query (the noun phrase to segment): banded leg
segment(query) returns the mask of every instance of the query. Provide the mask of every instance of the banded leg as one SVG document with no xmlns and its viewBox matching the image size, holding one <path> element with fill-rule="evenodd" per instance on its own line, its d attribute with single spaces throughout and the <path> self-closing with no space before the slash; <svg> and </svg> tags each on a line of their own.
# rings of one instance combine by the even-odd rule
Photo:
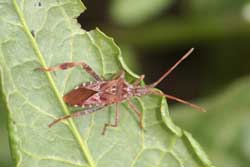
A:
<svg viewBox="0 0 250 167">
<path fill-rule="evenodd" d="M 138 108 L 129 100 L 128 99 L 128 104 L 130 108 L 134 111 L 135 111 L 135 112 L 139 118 L 139 120 L 140 128 L 143 129 L 143 117 L 142 112 L 140 112 Z"/>
<path fill-rule="evenodd" d="M 78 66 L 80 66 L 96 80 L 99 81 L 103 80 L 90 66 L 83 62 L 66 62 L 64 63 L 56 66 L 45 68 L 41 67 L 36 69 L 37 70 L 50 72 L 53 71 L 64 70 Z"/>
<path fill-rule="evenodd" d="M 119 118 L 120 118 L 119 115 L 120 115 L 119 112 L 120 114 L 118 103 L 116 103 L 115 119 L 115 123 L 114 124 L 108 123 L 104 124 L 104 126 L 103 130 L 102 135 L 106 135 L 105 134 L 107 127 L 117 127 L 118 126 Z"/>
<path fill-rule="evenodd" d="M 135 86 L 139 85 L 141 82 L 145 77 L 145 75 L 141 75 L 133 84 Z"/>
<path fill-rule="evenodd" d="M 56 119 L 47 126 L 50 128 L 57 123 L 64 120 L 71 118 L 80 117 L 80 116 L 89 114 L 94 112 L 103 108 L 103 107 L 99 108 L 92 108 L 81 111 L 76 112 L 65 116 L 60 117 L 57 119 Z"/>
</svg>

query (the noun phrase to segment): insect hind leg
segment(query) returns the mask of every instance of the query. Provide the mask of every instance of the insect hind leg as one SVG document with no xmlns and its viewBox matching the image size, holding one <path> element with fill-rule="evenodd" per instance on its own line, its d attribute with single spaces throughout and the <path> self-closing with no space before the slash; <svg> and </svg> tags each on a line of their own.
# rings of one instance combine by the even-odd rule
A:
<svg viewBox="0 0 250 167">
<path fill-rule="evenodd" d="M 142 112 L 140 112 L 138 108 L 129 100 L 128 99 L 128 104 L 131 109 L 136 113 L 139 118 L 140 129 L 141 128 L 142 130 L 144 126 L 143 125 L 143 117 Z"/>
<path fill-rule="evenodd" d="M 99 81 L 103 80 L 89 65 L 83 62 L 65 62 L 65 63 L 55 66 L 46 68 L 42 67 L 35 69 L 36 70 L 51 72 L 53 71 L 64 70 L 78 66 L 80 66 L 89 74 L 94 78 L 95 78 L 95 80 Z"/>
<path fill-rule="evenodd" d="M 66 120 L 70 118 L 74 118 L 79 117 L 83 115 L 86 115 L 94 112 L 103 108 L 103 107 L 99 108 L 92 108 L 81 111 L 76 112 L 65 116 L 60 117 L 57 119 L 56 119 L 47 126 L 50 128 L 57 123 L 62 122 L 60 121 Z"/>
<path fill-rule="evenodd" d="M 102 135 L 106 135 L 105 134 L 107 127 L 114 127 L 114 128 L 118 126 L 118 124 L 120 116 L 119 117 L 120 113 L 119 106 L 118 105 L 120 104 L 116 104 L 115 120 L 115 123 L 113 124 L 109 123 L 105 123 L 103 128 Z"/>
</svg>

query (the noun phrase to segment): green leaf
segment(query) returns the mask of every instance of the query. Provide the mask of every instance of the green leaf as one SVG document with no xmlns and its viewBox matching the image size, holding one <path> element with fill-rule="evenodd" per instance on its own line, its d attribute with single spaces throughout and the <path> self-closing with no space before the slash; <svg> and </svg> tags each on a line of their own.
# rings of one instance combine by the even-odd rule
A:
<svg viewBox="0 0 250 167">
<path fill-rule="evenodd" d="M 130 46 L 129 45 L 125 45 L 119 44 L 119 47 L 122 51 L 122 57 L 126 63 L 127 64 L 128 64 L 129 69 L 138 73 L 141 73 L 141 69 L 142 69 L 140 61 L 138 61 L 138 57 L 136 57 L 136 50 Z"/>
<path fill-rule="evenodd" d="M 214 163 L 218 166 L 248 166 L 250 162 L 250 145 L 249 141 L 250 135 L 250 121 L 249 123 L 250 113 L 249 111 L 250 105 L 249 101 L 250 97 L 249 89 L 250 91 L 250 77 L 246 77 L 239 80 L 233 83 L 220 93 L 216 95 L 204 100 L 204 105 L 208 111 L 206 115 L 200 115 L 195 113 L 187 112 L 189 111 L 182 112 L 182 107 L 176 108 L 173 112 L 173 116 L 178 123 L 190 129 L 201 142 L 205 149 L 211 157 Z"/>
<path fill-rule="evenodd" d="M 79 0 L 57 1 L 42 1 L 34 0 L 26 1 L 6 0 L 0 3 L 0 17 L 1 21 L 0 32 L 0 62 L 1 80 L 4 97 L 7 103 L 9 132 L 12 154 L 17 166 L 33 167 L 38 166 L 68 166 L 110 166 L 165 166 L 188 167 L 213 166 L 199 146 L 189 134 L 185 133 L 170 120 L 165 99 L 155 96 L 147 96 L 140 98 L 134 98 L 133 101 L 143 113 L 144 117 L 145 132 L 138 127 L 138 120 L 134 112 L 128 108 L 126 101 L 120 105 L 121 117 L 118 128 L 109 128 L 106 135 L 102 137 L 101 133 L 104 123 L 113 122 L 114 114 L 114 106 L 109 106 L 96 113 L 76 119 L 71 119 L 59 123 L 51 128 L 47 125 L 57 118 L 71 112 L 61 98 L 64 94 L 82 82 L 93 80 L 86 72 L 79 68 L 53 73 L 34 72 L 34 68 L 52 66 L 69 61 L 84 61 L 92 67 L 101 76 L 108 77 L 123 69 L 127 71 L 129 81 L 138 76 L 131 72 L 123 61 L 119 49 L 113 41 L 98 29 L 89 32 L 82 30 L 75 19 L 85 8 Z"/>
<path fill-rule="evenodd" d="M 0 96 L 0 166 L 11 166 L 13 165 L 11 161 L 9 146 L 8 140 L 7 123 L 7 111 L 5 106 L 4 105 L 4 101 L 2 96 Z"/>
<path fill-rule="evenodd" d="M 111 2 L 110 9 L 110 13 L 113 20 L 117 23 L 123 25 L 131 26 L 132 25 L 136 25 L 142 23 L 151 19 L 157 15 L 159 15 L 165 8 L 171 4 L 172 0 L 156 0 L 152 1 L 144 0 L 135 0 L 137 1 L 131 0 L 112 0 Z"/>
</svg>

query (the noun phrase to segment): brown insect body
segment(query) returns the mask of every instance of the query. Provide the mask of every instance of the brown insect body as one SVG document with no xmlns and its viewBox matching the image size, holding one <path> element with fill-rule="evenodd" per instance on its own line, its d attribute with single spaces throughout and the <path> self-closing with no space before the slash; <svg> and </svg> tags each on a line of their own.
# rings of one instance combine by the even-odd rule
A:
<svg viewBox="0 0 250 167">
<path fill-rule="evenodd" d="M 88 72 L 96 80 L 92 82 L 83 83 L 76 87 L 71 91 L 66 94 L 63 98 L 65 102 L 69 105 L 76 107 L 83 107 L 85 110 L 77 112 L 59 118 L 53 121 L 49 126 L 50 127 L 60 121 L 67 119 L 71 117 L 77 117 L 91 113 L 103 108 L 104 107 L 109 105 L 116 104 L 116 111 L 115 124 L 111 124 L 109 123 L 105 124 L 102 135 L 104 134 L 108 126 L 114 127 L 118 127 L 119 113 L 119 108 L 118 104 L 122 102 L 127 101 L 129 106 L 138 116 L 140 120 L 140 127 L 143 128 L 142 118 L 142 114 L 137 108 L 131 101 L 131 98 L 137 96 L 141 96 L 149 94 L 154 94 L 166 97 L 173 100 L 186 104 L 200 111 L 205 111 L 204 109 L 196 105 L 183 100 L 173 96 L 165 94 L 153 88 L 157 85 L 172 72 L 175 67 L 189 55 L 193 51 L 193 47 L 173 66 L 159 79 L 157 81 L 150 85 L 141 86 L 140 83 L 144 79 L 144 75 L 140 76 L 140 78 L 131 84 L 126 81 L 124 77 L 126 72 L 122 71 L 117 74 L 110 80 L 105 80 L 101 77 L 90 67 L 86 63 L 82 62 L 68 62 L 54 67 L 44 68 L 38 68 L 38 70 L 45 71 L 50 71 L 63 70 L 77 66 L 80 66 Z"/>
<path fill-rule="evenodd" d="M 119 77 L 119 78 L 113 80 L 107 81 L 100 81 L 83 83 L 78 86 L 74 89 L 65 95 L 64 96 L 64 101 L 69 105 L 76 107 L 83 107 L 104 106 L 125 101 L 135 96 L 140 96 L 151 93 L 147 87 L 135 86 L 130 84 L 124 80 L 124 73 L 123 71 Z"/>
</svg>

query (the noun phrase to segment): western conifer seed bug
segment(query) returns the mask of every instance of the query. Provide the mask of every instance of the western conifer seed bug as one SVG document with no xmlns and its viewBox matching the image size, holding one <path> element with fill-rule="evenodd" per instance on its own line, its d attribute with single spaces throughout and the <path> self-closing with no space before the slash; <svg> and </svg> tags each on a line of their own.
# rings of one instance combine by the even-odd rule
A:
<svg viewBox="0 0 250 167">
<path fill-rule="evenodd" d="M 72 113 L 72 114 L 60 117 L 48 125 L 50 127 L 59 122 L 66 119 L 76 117 L 83 115 L 89 114 L 110 105 L 115 104 L 115 124 L 107 123 L 105 124 L 102 133 L 104 135 L 106 131 L 107 127 L 117 127 L 119 120 L 119 103 L 126 101 L 131 109 L 135 112 L 139 119 L 140 128 L 143 129 L 142 114 L 136 106 L 131 102 L 131 98 L 136 96 L 138 97 L 146 95 L 153 94 L 166 97 L 166 98 L 180 102 L 190 106 L 191 107 L 204 112 L 205 110 L 197 105 L 191 103 L 171 95 L 163 93 L 156 89 L 155 88 L 158 84 L 170 74 L 182 61 L 190 55 L 194 48 L 192 48 L 180 59 L 168 70 L 155 82 L 149 85 L 141 86 L 140 83 L 144 79 L 144 75 L 141 75 L 135 82 L 131 84 L 126 81 L 124 77 L 125 73 L 124 71 L 121 71 L 114 76 L 111 80 L 106 80 L 99 76 L 90 66 L 83 62 L 68 62 L 61 64 L 57 66 L 45 68 L 37 68 L 37 70 L 51 72 L 51 71 L 64 70 L 78 66 L 80 66 L 89 74 L 96 80 L 91 82 L 82 83 L 69 92 L 63 96 L 64 101 L 69 105 L 75 107 L 83 107 L 85 110 Z"/>
</svg>

